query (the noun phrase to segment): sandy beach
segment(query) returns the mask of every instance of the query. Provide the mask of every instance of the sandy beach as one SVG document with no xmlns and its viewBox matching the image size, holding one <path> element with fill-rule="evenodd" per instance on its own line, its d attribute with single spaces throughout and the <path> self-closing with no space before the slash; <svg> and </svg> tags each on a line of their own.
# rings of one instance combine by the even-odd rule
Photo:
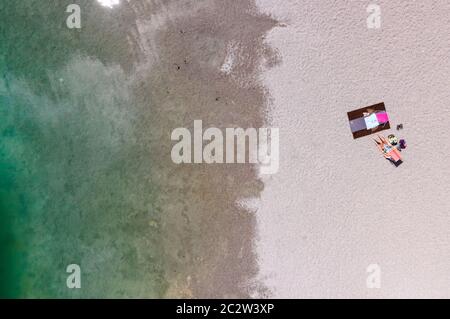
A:
<svg viewBox="0 0 450 319">
<path fill-rule="evenodd" d="M 375 1 L 381 7 L 381 29 L 368 29 L 366 23 L 368 1 L 287 1 L 257 0 L 261 10 L 277 19 L 285 27 L 275 27 L 267 37 L 267 42 L 279 52 L 282 63 L 264 72 L 263 81 L 273 100 L 270 116 L 274 127 L 280 127 L 280 169 L 278 174 L 264 180 L 265 186 L 257 215 L 258 225 L 258 250 L 261 279 L 277 298 L 370 298 L 435 298 L 450 297 L 450 227 L 449 211 L 450 172 L 448 128 L 450 63 L 448 52 L 450 45 L 450 4 L 445 1 Z M 408 148 L 403 152 L 404 163 L 396 168 L 381 157 L 370 136 L 353 141 L 345 112 L 384 101 L 394 129 L 383 133 L 394 133 L 408 141 Z M 381 275 L 380 289 L 367 289 L 367 266 L 377 264 Z M 404 124 L 404 129 L 397 132 L 394 125 Z"/>
</svg>

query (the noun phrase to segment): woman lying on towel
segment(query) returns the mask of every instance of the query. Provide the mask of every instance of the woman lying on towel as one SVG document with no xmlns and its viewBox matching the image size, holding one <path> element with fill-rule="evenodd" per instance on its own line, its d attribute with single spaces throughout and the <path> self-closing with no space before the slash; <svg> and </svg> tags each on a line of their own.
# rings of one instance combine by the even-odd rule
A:
<svg viewBox="0 0 450 319">
<path fill-rule="evenodd" d="M 382 153 L 385 158 L 389 160 L 395 164 L 400 164 L 402 161 L 401 155 L 399 150 L 388 142 L 383 136 L 378 135 L 379 140 L 375 139 L 374 140 L 376 143 L 379 149 Z"/>
</svg>

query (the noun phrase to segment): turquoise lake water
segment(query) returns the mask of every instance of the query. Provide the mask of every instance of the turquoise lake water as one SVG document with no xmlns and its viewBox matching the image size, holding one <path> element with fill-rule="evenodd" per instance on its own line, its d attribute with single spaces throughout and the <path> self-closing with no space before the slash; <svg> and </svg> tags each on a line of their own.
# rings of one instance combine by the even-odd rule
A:
<svg viewBox="0 0 450 319">
<path fill-rule="evenodd" d="M 76 1 L 82 8 L 83 28 L 79 30 L 66 28 L 66 7 L 73 1 L 1 1 L 0 6 L 0 195 L 0 297 L 152 297 L 160 297 L 166 288 L 158 229 L 149 225 L 148 218 L 157 223 L 159 217 L 153 201 L 156 189 L 148 177 L 151 164 L 145 144 L 136 142 L 135 129 L 132 124 L 137 115 L 132 110 L 135 103 L 130 90 L 130 79 L 125 70 L 127 61 L 126 21 L 130 13 L 125 10 L 115 12 L 107 11 L 93 1 Z M 66 266 L 73 263 L 79 264 L 83 272 L 83 290 L 71 290 L 66 287 Z"/>
</svg>

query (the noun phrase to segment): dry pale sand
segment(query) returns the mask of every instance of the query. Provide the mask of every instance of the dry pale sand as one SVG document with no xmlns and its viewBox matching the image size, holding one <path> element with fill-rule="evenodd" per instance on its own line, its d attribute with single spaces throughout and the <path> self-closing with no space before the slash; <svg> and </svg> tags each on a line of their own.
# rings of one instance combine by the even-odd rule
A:
<svg viewBox="0 0 450 319">
<path fill-rule="evenodd" d="M 450 297 L 449 219 L 450 203 L 450 147 L 448 117 L 450 110 L 450 17 L 450 3 L 446 1 L 375 1 L 382 9 L 382 25 L 380 30 L 369 30 L 366 26 L 368 1 L 290 1 L 258 0 L 259 7 L 287 26 L 274 28 L 267 37 L 268 43 L 280 52 L 282 64 L 264 72 L 264 81 L 273 98 L 273 125 L 280 128 L 280 173 L 265 180 L 265 188 L 258 213 L 260 277 L 272 291 L 274 297 L 306 297 L 345 298 Z M 346 111 L 385 101 L 393 125 L 404 123 L 404 128 L 397 136 L 406 138 L 409 147 L 403 152 L 405 163 L 396 169 L 382 158 L 369 137 L 353 140 L 347 122 Z M 367 267 L 370 263 L 381 266 L 381 289 L 366 288 Z"/>
</svg>

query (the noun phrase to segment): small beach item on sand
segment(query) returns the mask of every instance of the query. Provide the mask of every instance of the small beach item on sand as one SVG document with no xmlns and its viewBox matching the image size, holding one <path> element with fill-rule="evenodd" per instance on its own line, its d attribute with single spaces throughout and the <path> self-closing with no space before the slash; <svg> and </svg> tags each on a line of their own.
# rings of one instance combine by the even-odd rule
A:
<svg viewBox="0 0 450 319">
<path fill-rule="evenodd" d="M 402 158 L 400 152 L 397 148 L 393 146 L 382 136 L 378 135 L 378 139 L 374 139 L 375 143 L 376 142 L 377 146 L 385 158 L 389 160 L 396 166 L 400 165 L 402 162 Z"/>
<path fill-rule="evenodd" d="M 375 113 L 372 113 L 372 114 L 365 116 L 364 119 L 366 127 L 367 130 L 375 128 L 380 124 Z"/>
<path fill-rule="evenodd" d="M 358 109 L 347 113 L 351 131 L 354 139 L 369 135 L 390 128 L 389 119 L 384 103 L 380 103 L 374 105 Z"/>
<path fill-rule="evenodd" d="M 394 134 L 390 134 L 389 136 L 388 134 L 388 140 L 390 144 L 395 146 L 396 145 L 398 144 L 398 139 Z"/>
<path fill-rule="evenodd" d="M 398 129 L 396 130 L 400 130 L 403 129 L 403 124 L 398 124 L 396 128 Z"/>
<path fill-rule="evenodd" d="M 406 141 L 404 139 L 400 139 L 399 144 L 400 149 L 406 149 L 407 145 L 406 146 Z"/>
</svg>

